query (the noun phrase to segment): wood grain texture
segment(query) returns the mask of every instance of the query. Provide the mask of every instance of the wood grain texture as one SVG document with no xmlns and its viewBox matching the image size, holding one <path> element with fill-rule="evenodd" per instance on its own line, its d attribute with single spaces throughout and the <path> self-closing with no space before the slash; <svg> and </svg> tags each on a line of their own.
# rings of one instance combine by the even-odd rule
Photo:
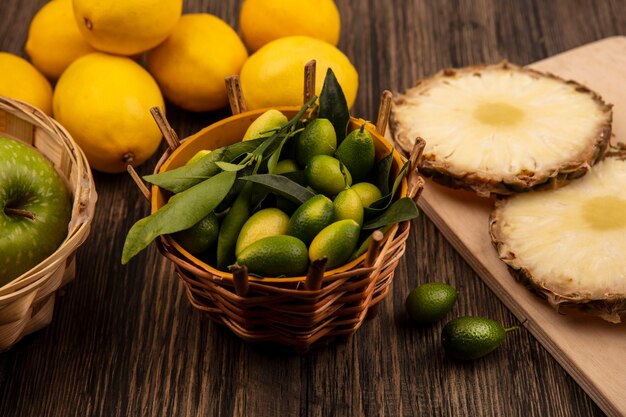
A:
<svg viewBox="0 0 626 417">
<path fill-rule="evenodd" d="M 484 315 L 508 324 L 520 324 L 424 216 L 416 220 L 388 299 L 381 304 L 378 317 L 369 321 L 346 343 L 318 349 L 300 357 L 278 348 L 250 346 L 207 320 L 190 306 L 171 266 L 151 246 L 125 267 L 119 263 L 123 240 L 132 223 L 148 213 L 148 206 L 128 175 L 94 175 L 100 198 L 90 239 L 78 252 L 76 279 L 58 299 L 53 323 L 46 329 L 22 340 L 16 347 L 0 356 L 0 416 L 278 416 L 441 416 L 543 416 L 602 415 L 601 411 L 538 342 L 524 329 L 510 335 L 506 345 L 486 358 L 467 364 L 445 359 L 438 339 L 443 323 L 421 328 L 409 324 L 404 313 L 404 298 L 416 284 L 441 279 L 457 287 L 460 295 L 452 315 Z M 622 0 L 552 0 L 451 0 L 431 1 L 409 0 L 338 0 L 343 29 L 339 46 L 353 62 L 360 75 L 360 88 L 352 113 L 374 121 L 381 90 L 403 91 L 421 76 L 432 74 L 442 67 L 508 60 L 523 65 L 604 37 L 626 33 L 626 3 Z M 22 54 L 29 21 L 44 1 L 2 0 L 0 4 L 0 50 Z M 194 115 L 168 105 L 168 119 L 182 138 L 227 115 L 229 110 Z M 237 28 L 240 2 L 204 0 L 185 2 L 185 12 L 213 12 Z M 156 162 L 156 156 L 139 169 L 141 175 L 151 171 Z"/>
</svg>

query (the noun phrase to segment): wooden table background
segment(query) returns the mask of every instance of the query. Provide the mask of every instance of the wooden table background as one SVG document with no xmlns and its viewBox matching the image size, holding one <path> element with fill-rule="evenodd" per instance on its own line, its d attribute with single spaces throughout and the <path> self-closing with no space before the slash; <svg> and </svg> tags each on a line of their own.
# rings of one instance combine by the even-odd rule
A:
<svg viewBox="0 0 626 417">
<path fill-rule="evenodd" d="M 453 249 L 424 215 L 414 222 L 405 258 L 401 261 L 389 296 L 381 305 L 379 317 L 366 322 L 348 343 L 321 348 L 302 356 L 244 343 L 224 328 L 214 325 L 191 307 L 171 266 L 151 246 L 125 267 L 119 262 L 123 241 L 130 226 L 149 211 L 147 205 L 127 175 L 95 174 L 99 200 L 90 238 L 79 252 L 77 278 L 58 299 L 53 322 L 48 328 L 26 338 L 9 351 L 0 355 L 0 416 L 318 416 L 459 416 L 595 416 L 603 413 L 525 329 L 512 333 L 503 347 L 487 357 L 467 364 L 445 359 L 438 338 L 444 323 L 418 328 L 407 321 L 403 304 L 407 293 L 419 283 L 434 280 L 449 282 L 460 291 L 453 315 L 484 315 L 509 325 L 520 324 Z M 507 60 L 523 65 L 607 36 L 626 34 L 626 1 L 622 0 L 472 0 L 376 0 L 360 1 L 336 0 L 343 20 L 340 45 L 360 73 L 360 88 L 352 114 L 375 120 L 381 90 L 401 91 L 443 67 Z M 23 0 L 0 0 L 0 50 L 22 54 L 30 21 L 45 1 Z M 227 115 L 227 111 L 191 114 L 169 105 L 167 116 L 182 138 Z M 237 28 L 240 1 L 186 1 L 185 12 L 211 12 Z M 141 173 L 150 173 L 156 162 L 156 156 L 139 169 Z"/>
</svg>

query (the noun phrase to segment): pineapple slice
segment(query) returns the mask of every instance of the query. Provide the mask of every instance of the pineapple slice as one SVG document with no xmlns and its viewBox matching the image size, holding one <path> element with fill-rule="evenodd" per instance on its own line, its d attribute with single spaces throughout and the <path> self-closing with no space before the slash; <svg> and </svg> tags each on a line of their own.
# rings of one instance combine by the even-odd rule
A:
<svg viewBox="0 0 626 417">
<path fill-rule="evenodd" d="M 393 103 L 391 129 L 399 146 L 409 153 L 417 137 L 425 138 L 426 144 L 421 171 L 444 185 L 472 190 L 484 197 L 493 193 L 505 195 L 543 185 L 558 186 L 570 179 L 580 176 L 605 153 L 610 139 L 612 114 L 610 105 L 605 104 L 598 95 L 576 82 L 563 80 L 555 76 L 505 63 L 496 65 L 470 67 L 457 70 L 445 70 L 426 80 L 396 98 Z"/>
<path fill-rule="evenodd" d="M 590 169 L 588 174 L 559 189 L 525 193 L 498 200 L 490 217 L 490 235 L 500 257 L 521 281 L 545 296 L 553 306 L 575 306 L 590 313 L 598 315 L 611 322 L 620 323 L 620 316 L 626 315 L 626 193 L 626 149 L 607 152 L 607 157 Z"/>
</svg>

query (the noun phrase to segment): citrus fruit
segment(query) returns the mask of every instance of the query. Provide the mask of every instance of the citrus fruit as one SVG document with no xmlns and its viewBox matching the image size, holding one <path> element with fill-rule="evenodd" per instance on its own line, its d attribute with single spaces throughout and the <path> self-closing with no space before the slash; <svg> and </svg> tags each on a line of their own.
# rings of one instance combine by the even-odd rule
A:
<svg viewBox="0 0 626 417">
<path fill-rule="evenodd" d="M 186 165 L 189 165 L 194 163 L 198 161 L 203 157 L 208 154 L 211 153 L 211 150 L 200 150 L 190 159 L 186 162 Z"/>
<path fill-rule="evenodd" d="M 353 189 L 349 188 L 340 192 L 335 198 L 333 202 L 335 220 L 351 219 L 358 223 L 361 227 L 363 223 L 364 212 L 361 200 L 358 194 Z"/>
<path fill-rule="evenodd" d="M 302 240 L 305 244 L 309 244 L 318 233 L 333 222 L 334 217 L 333 202 L 323 195 L 319 194 L 304 202 L 292 215 L 289 221 L 287 230 L 287 234 L 294 236 Z"/>
<path fill-rule="evenodd" d="M 411 291 L 407 297 L 405 305 L 408 314 L 411 319 L 419 323 L 433 323 L 442 319 L 452 308 L 458 296 L 457 292 L 451 285 L 435 282 L 420 285 Z"/>
<path fill-rule="evenodd" d="M 356 247 L 360 231 L 360 226 L 353 220 L 348 219 L 335 222 L 320 231 L 314 238 L 309 247 L 309 258 L 312 262 L 325 256 L 328 258 L 327 267 L 328 270 L 336 268 L 342 265 L 349 259 Z"/>
<path fill-rule="evenodd" d="M 176 24 L 182 13 L 182 0 L 116 0 L 104 1 L 82 0 L 72 0 L 75 20 L 81 33 L 89 44 L 98 50 L 114 54 L 125 55 L 132 55 L 144 52 L 156 46 L 165 40 Z"/>
<path fill-rule="evenodd" d="M 250 124 L 242 140 L 244 141 L 264 137 L 268 137 L 273 134 L 272 130 L 280 128 L 288 123 L 287 117 L 279 111 L 275 109 L 270 109 L 262 114 Z"/>
<path fill-rule="evenodd" d="M 275 40 L 267 44 L 250 56 L 241 69 L 240 78 L 241 85 L 248 109 L 253 109 L 284 105 L 300 106 L 303 101 L 304 79 L 304 65 L 314 58 L 317 62 L 316 73 L 316 95 L 320 94 L 327 69 L 331 67 L 344 92 L 349 107 L 351 107 L 356 97 L 358 85 L 358 75 L 355 69 L 347 57 L 335 47 L 323 41 L 305 36 L 291 36 Z"/>
<path fill-rule="evenodd" d="M 267 208 L 259 211 L 254 214 L 243 224 L 236 242 L 235 251 L 236 257 L 248 246 L 254 242 L 265 237 L 286 234 L 289 221 L 289 217 L 282 211 L 276 208 Z"/>
<path fill-rule="evenodd" d="M 370 133 L 364 129 L 365 124 L 362 127 L 349 133 L 339 146 L 336 152 L 335 157 L 341 161 L 349 170 L 355 182 L 364 181 L 372 169 L 375 161 L 375 149 L 373 139 Z"/>
<path fill-rule="evenodd" d="M 235 200 L 222 221 L 218 236 L 217 249 L 217 267 L 222 270 L 226 270 L 229 265 L 235 261 L 235 246 L 241 229 L 250 216 L 251 210 L 248 193 L 250 187 L 246 185 Z"/>
<path fill-rule="evenodd" d="M 456 318 L 447 323 L 442 330 L 442 343 L 447 355 L 457 359 L 468 360 L 476 359 L 486 355 L 494 350 L 502 344 L 506 337 L 506 333 L 511 330 L 518 329 L 514 327 L 506 329 L 499 323 L 493 320 L 481 317 L 468 317 Z"/>
<path fill-rule="evenodd" d="M 255 242 L 245 248 L 237 258 L 237 264 L 247 266 L 250 273 L 268 277 L 287 276 L 297 276 L 305 274 L 308 265 L 307 250 L 306 245 L 301 241 L 293 236 L 283 235 L 265 237 Z"/>
<path fill-rule="evenodd" d="M 298 171 L 299 169 L 298 165 L 297 164 L 294 160 L 290 159 L 286 159 L 278 162 L 275 167 L 272 173 L 277 175 Z"/>
<path fill-rule="evenodd" d="M 322 118 L 317 118 L 307 125 L 297 138 L 295 143 L 296 159 L 301 166 L 305 166 L 310 159 L 316 155 L 327 155 L 332 156 L 335 152 L 337 145 L 336 133 L 332 124 L 328 119 Z"/>
<path fill-rule="evenodd" d="M 340 31 L 340 17 L 336 6 L 332 0 L 304 0 L 300 1 L 284 0 L 245 0 L 241 6 L 240 19 L 240 26 L 244 41 L 250 50 L 255 51 L 270 41 L 280 38 L 293 35 L 307 35 L 324 41 L 334 45 L 338 43 Z"/>
<path fill-rule="evenodd" d="M 190 228 L 176 233 L 174 235 L 174 239 L 185 249 L 192 254 L 199 254 L 207 251 L 216 243 L 218 235 L 219 225 L 219 221 L 215 213 L 212 212 Z"/>
<path fill-rule="evenodd" d="M 95 51 L 86 41 L 80 32 L 74 18 L 71 0 L 50 1 L 40 9 L 31 21 L 27 40 L 25 46 L 25 50 L 35 67 L 47 77 L 54 80 L 58 79 L 69 64 L 79 57 Z"/>
<path fill-rule="evenodd" d="M 193 111 L 209 111 L 224 107 L 228 104 L 227 92 L 224 82 L 224 78 L 238 73 L 247 57 L 246 49 L 235 31 L 225 22 L 213 15 L 204 14 L 187 14 L 182 16 L 167 39 L 157 47 L 147 53 L 147 67 L 159 84 L 165 97 L 182 108 Z"/>
<path fill-rule="evenodd" d="M 362 202 L 364 208 L 368 207 L 374 202 L 382 197 L 381 191 L 373 184 L 366 182 L 362 182 L 352 185 L 351 187 L 359 196 Z"/>
<path fill-rule="evenodd" d="M 316 155 L 310 159 L 305 168 L 305 176 L 308 184 L 315 190 L 327 196 L 334 196 L 344 189 L 351 185 L 351 177 L 349 171 L 336 159 L 330 156 L 324 155 Z"/>
<path fill-rule="evenodd" d="M 284 197 L 280 196 L 276 196 L 276 201 L 275 206 L 282 211 L 289 215 L 292 215 L 299 206 L 299 204 L 295 203 L 292 201 Z"/>
<path fill-rule="evenodd" d="M 4 52 L 0 52 L 0 68 L 2 68 L 2 74 L 0 77 L 0 94 L 7 97 L 24 101 L 38 108 L 48 115 L 52 115 L 52 87 L 46 78 L 31 64 L 22 58 L 12 54 Z"/>
<path fill-rule="evenodd" d="M 156 82 L 141 66 L 129 58 L 99 53 L 92 53 L 79 58 L 68 67 L 57 83 L 53 100 L 54 116 L 70 133 L 85 153 L 91 166 L 97 170 L 109 173 L 116 173 L 125 171 L 128 164 L 140 165 L 155 153 L 161 141 L 161 134 L 150 113 L 150 108 L 155 105 L 164 108 L 164 102 Z"/>
</svg>

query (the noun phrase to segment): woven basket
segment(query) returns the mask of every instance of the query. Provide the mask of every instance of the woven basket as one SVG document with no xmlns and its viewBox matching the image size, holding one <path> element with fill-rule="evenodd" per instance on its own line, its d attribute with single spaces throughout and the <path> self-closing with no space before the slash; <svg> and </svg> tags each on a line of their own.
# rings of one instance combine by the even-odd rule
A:
<svg viewBox="0 0 626 417">
<path fill-rule="evenodd" d="M 24 336 L 45 327 L 51 322 L 56 291 L 74 278 L 75 270 L 74 254 L 79 246 L 84 242 L 88 235 L 97 197 L 93 180 L 86 158 L 63 127 L 39 110 L 26 103 L 0 96 L 0 135 L 10 137 L 31 145 L 50 160 L 69 185 L 73 198 L 72 214 L 66 239 L 56 251 L 40 263 L 16 279 L 0 288 L 0 351 L 8 349 Z"/>
<path fill-rule="evenodd" d="M 174 264 L 177 273 L 184 283 L 188 298 L 194 307 L 206 313 L 212 320 L 229 328 L 243 340 L 253 342 L 270 342 L 290 346 L 299 351 L 306 351 L 313 345 L 339 338 L 344 339 L 356 332 L 366 317 L 376 316 L 376 306 L 388 293 L 395 269 L 405 250 L 405 245 L 410 229 L 410 221 L 393 225 L 386 233 L 376 232 L 367 253 L 349 263 L 331 271 L 326 271 L 315 261 L 305 277 L 275 278 L 258 278 L 247 275 L 245 268 L 235 268 L 233 274 L 219 270 L 203 262 L 186 251 L 168 235 L 162 236 L 156 241 L 160 252 Z M 183 165 L 200 150 L 219 148 L 240 141 L 249 125 L 267 109 L 247 111 L 239 83 L 237 75 L 225 79 L 233 116 L 208 126 L 194 135 L 180 141 L 158 108 L 153 108 L 152 113 L 169 146 L 155 167 L 154 173 L 164 172 Z M 386 90 L 382 96 L 376 126 L 359 119 L 351 118 L 349 130 L 358 129 L 363 123 L 374 138 L 377 160 L 389 154 L 393 147 L 383 138 L 389 116 L 391 93 Z M 395 198 L 408 196 L 417 201 L 425 183 L 416 168 L 425 144 L 419 137 L 410 158 L 409 176 L 404 178 Z M 149 191 L 134 170 L 129 166 L 130 173 L 146 198 L 150 200 L 153 213 L 166 203 L 168 195 L 155 185 Z M 304 103 L 311 98 L 315 89 L 315 62 L 311 61 L 305 66 L 304 89 Z M 406 159 L 395 151 L 392 172 L 396 176 Z M 299 109 L 295 107 L 275 107 L 289 118 L 295 116 Z"/>
</svg>

